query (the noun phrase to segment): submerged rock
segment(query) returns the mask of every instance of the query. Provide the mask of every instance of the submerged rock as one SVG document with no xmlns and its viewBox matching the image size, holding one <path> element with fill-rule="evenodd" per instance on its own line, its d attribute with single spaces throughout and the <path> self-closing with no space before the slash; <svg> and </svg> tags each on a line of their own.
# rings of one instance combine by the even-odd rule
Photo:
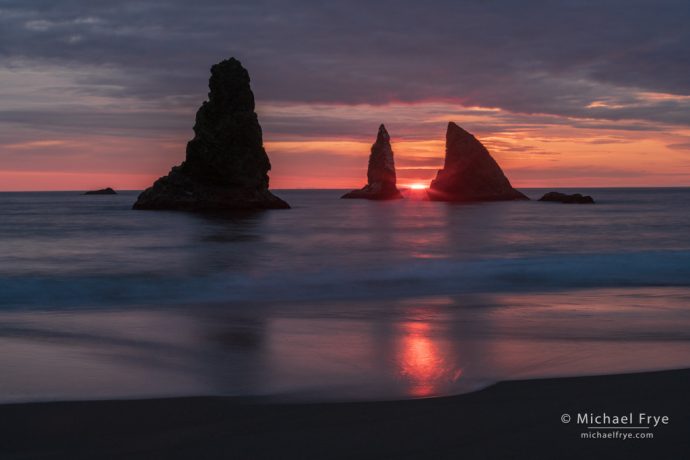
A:
<svg viewBox="0 0 690 460">
<path fill-rule="evenodd" d="M 557 202 L 569 204 L 593 204 L 595 203 L 594 199 L 590 196 L 584 196 L 578 193 L 574 194 L 566 194 L 558 192 L 549 192 L 542 196 L 538 201 L 553 202 Z"/>
<path fill-rule="evenodd" d="M 432 182 L 428 191 L 430 199 L 437 201 L 459 201 L 463 202 L 486 201 L 526 200 L 530 198 L 513 188 L 501 169 L 485 147 L 471 134 L 452 122 L 449 122 L 446 135 L 446 152 L 444 168 L 438 171 L 437 176 Z"/>
<path fill-rule="evenodd" d="M 113 189 L 109 187 L 108 188 L 96 190 L 87 191 L 83 194 L 86 195 L 114 195 L 118 193 Z"/>
<path fill-rule="evenodd" d="M 157 180 L 152 186 L 141 193 L 133 207 L 137 209 L 159 209 L 201 211 L 213 211 L 243 209 L 290 208 L 287 203 L 268 191 L 269 179 L 267 174 L 271 166 L 263 145 L 261 128 L 255 111 L 255 104 L 248 73 L 238 60 L 232 58 L 211 66 L 208 98 L 197 111 L 194 129 L 195 136 L 187 145 L 185 161 L 178 166 L 173 167 L 169 174 Z"/>
<path fill-rule="evenodd" d="M 354 190 L 342 196 L 341 198 L 350 198 L 379 200 L 399 199 L 403 196 L 396 187 L 396 176 L 394 160 L 394 154 L 390 142 L 390 137 L 384 125 L 382 123 L 379 128 L 377 138 L 371 149 L 368 166 L 367 178 L 369 183 L 361 189 Z"/>
</svg>

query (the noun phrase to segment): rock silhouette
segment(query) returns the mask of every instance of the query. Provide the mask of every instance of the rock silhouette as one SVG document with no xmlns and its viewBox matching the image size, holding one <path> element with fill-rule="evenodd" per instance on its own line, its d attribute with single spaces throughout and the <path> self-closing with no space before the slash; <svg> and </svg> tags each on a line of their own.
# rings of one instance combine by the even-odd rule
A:
<svg viewBox="0 0 690 460">
<path fill-rule="evenodd" d="M 375 142 L 372 146 L 368 164 L 367 176 L 368 182 L 362 189 L 354 190 L 342 196 L 341 198 L 349 198 L 379 200 L 399 199 L 403 197 L 396 186 L 396 176 L 394 160 L 394 154 L 390 142 L 390 137 L 384 125 L 382 123 L 379 128 L 377 138 Z"/>
<path fill-rule="evenodd" d="M 438 201 L 458 201 L 463 202 L 486 201 L 526 200 L 530 198 L 513 188 L 501 169 L 485 147 L 471 134 L 452 122 L 449 122 L 446 135 L 446 152 L 444 168 L 438 171 L 437 176 L 431 183 L 428 193 L 430 199 Z"/>
<path fill-rule="evenodd" d="M 538 200 L 540 201 L 553 202 L 557 202 L 569 204 L 593 204 L 595 203 L 594 199 L 590 196 L 584 196 L 578 193 L 574 194 L 566 194 L 558 192 L 548 192 Z"/>
<path fill-rule="evenodd" d="M 194 129 L 195 136 L 187 145 L 185 162 L 172 168 L 168 175 L 160 178 L 152 186 L 141 193 L 133 207 L 137 209 L 160 209 L 198 211 L 214 211 L 242 209 L 290 208 L 287 203 L 268 191 L 269 179 L 267 174 L 271 166 L 263 145 L 261 128 L 255 111 L 255 103 L 248 73 L 238 60 L 231 58 L 211 66 L 208 98 L 197 111 Z"/>
<path fill-rule="evenodd" d="M 83 195 L 114 195 L 118 193 L 113 189 L 109 187 L 104 189 L 86 191 Z"/>
</svg>

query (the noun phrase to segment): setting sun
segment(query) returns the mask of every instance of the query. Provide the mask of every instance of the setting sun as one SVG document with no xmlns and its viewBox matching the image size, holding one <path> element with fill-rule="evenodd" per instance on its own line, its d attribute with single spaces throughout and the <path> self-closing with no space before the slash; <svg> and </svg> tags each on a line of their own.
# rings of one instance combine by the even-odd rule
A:
<svg viewBox="0 0 690 460">
<path fill-rule="evenodd" d="M 409 188 L 415 190 L 423 190 L 427 188 L 427 185 L 423 183 L 414 183 L 409 185 Z"/>
</svg>

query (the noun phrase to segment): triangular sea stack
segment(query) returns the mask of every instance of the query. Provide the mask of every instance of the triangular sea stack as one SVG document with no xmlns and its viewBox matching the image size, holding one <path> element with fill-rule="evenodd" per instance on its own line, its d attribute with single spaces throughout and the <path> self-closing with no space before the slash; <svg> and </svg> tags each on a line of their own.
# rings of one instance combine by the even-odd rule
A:
<svg viewBox="0 0 690 460">
<path fill-rule="evenodd" d="M 444 168 L 438 171 L 436 179 L 431 182 L 428 192 L 430 199 L 438 201 L 457 201 L 464 202 L 487 201 L 529 200 L 526 196 L 513 188 L 501 169 L 485 147 L 471 134 L 452 122 L 449 122 L 446 135 L 446 152 Z"/>
<path fill-rule="evenodd" d="M 380 124 L 376 141 L 372 146 L 369 159 L 367 175 L 368 183 L 362 189 L 354 190 L 342 196 L 342 198 L 354 198 L 376 200 L 386 200 L 403 198 L 396 186 L 396 176 L 394 160 L 394 154 L 390 142 L 390 137 L 384 125 Z"/>
<path fill-rule="evenodd" d="M 232 58 L 211 66 L 208 98 L 197 111 L 194 129 L 195 137 L 187 144 L 185 161 L 178 166 L 173 167 L 169 174 L 159 179 L 149 188 L 142 192 L 134 205 L 134 209 L 157 209 L 199 211 L 216 211 L 244 209 L 290 208 L 287 203 L 268 191 L 269 178 L 267 174 L 271 166 L 263 145 L 261 128 L 255 111 L 255 104 L 248 73 L 238 60 Z"/>
</svg>

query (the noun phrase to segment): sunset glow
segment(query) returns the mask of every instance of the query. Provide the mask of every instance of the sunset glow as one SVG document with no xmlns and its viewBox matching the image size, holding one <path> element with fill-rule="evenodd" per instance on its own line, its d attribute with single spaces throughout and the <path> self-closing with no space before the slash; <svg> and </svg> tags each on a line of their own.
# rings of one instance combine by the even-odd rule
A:
<svg viewBox="0 0 690 460">
<path fill-rule="evenodd" d="M 414 183 L 409 185 L 409 188 L 413 190 L 423 190 L 427 188 L 427 185 L 423 183 Z"/>
<path fill-rule="evenodd" d="M 378 121 L 384 120 L 391 134 L 399 185 L 417 190 L 426 188 L 443 164 L 445 123 L 452 120 L 474 133 L 489 149 L 516 187 L 589 186 L 690 186 L 690 131 L 680 126 L 654 127 L 646 123 L 612 125 L 604 121 L 579 121 L 570 126 L 555 117 L 550 123 L 533 116 L 517 116 L 498 110 L 489 111 L 452 105 L 423 103 L 414 105 L 362 106 L 296 106 L 290 111 L 267 104 L 257 107 L 264 129 L 265 146 L 273 164 L 270 174 L 272 188 L 352 188 L 360 186 L 366 178 L 367 159 Z M 175 130 L 173 122 L 166 137 L 140 137 L 94 132 L 74 137 L 69 132 L 61 134 L 16 128 L 0 142 L 0 190 L 70 190 L 109 186 L 121 189 L 140 189 L 168 171 L 170 166 L 183 161 L 185 145 L 190 136 L 190 128 Z M 295 135 L 280 128 L 299 118 L 310 117 L 316 110 L 322 117 L 313 127 L 313 133 Z M 360 119 L 347 137 L 321 133 L 324 124 L 345 123 L 354 118 Z M 189 106 L 183 124 L 193 120 L 194 108 Z M 425 122 L 419 124 L 408 121 L 412 116 Z M 435 115 L 441 109 L 445 115 Z"/>
<path fill-rule="evenodd" d="M 66 11 L 42 11 L 22 2 L 0 13 L 6 55 L 0 68 L 2 111 L 0 115 L 0 190 L 59 190 L 111 186 L 118 189 L 143 188 L 184 159 L 197 108 L 206 95 L 209 64 L 231 55 L 240 58 L 250 73 L 265 145 L 271 161 L 270 187 L 356 189 L 366 180 L 367 159 L 379 124 L 385 123 L 391 136 L 399 184 L 429 184 L 444 161 L 444 129 L 449 120 L 457 123 L 483 141 L 515 187 L 690 186 L 690 89 L 687 85 L 685 62 L 674 58 L 687 44 L 658 37 L 683 37 L 684 31 L 649 22 L 649 14 L 634 10 L 650 29 L 636 39 L 627 35 L 637 29 L 622 21 L 617 8 L 598 11 L 595 16 L 611 22 L 611 28 L 594 27 L 584 7 L 569 15 L 586 44 L 552 26 L 550 7 L 537 16 L 507 4 L 475 5 L 470 11 L 458 4 L 448 4 L 444 15 L 429 18 L 429 41 L 419 46 L 413 35 L 395 30 L 419 30 L 419 17 L 400 8 L 398 20 L 376 26 L 382 38 L 373 42 L 367 20 L 345 4 L 332 6 L 332 13 L 311 9 L 309 23 L 323 26 L 302 28 L 289 11 L 276 10 L 269 33 L 261 43 L 246 39 L 265 15 L 253 16 L 241 8 L 207 14 L 200 9 L 193 28 L 172 36 L 164 33 L 190 21 L 177 22 L 174 8 L 162 5 L 157 17 L 163 22 L 150 29 L 128 27 L 134 19 L 128 11 L 85 4 L 81 17 Z M 512 47 L 504 48 L 475 34 L 484 27 L 457 29 L 454 13 L 480 24 L 490 16 Z M 343 48 L 329 49 L 339 42 L 323 32 L 342 25 Z M 210 18 L 227 17 L 229 22 L 220 29 Z M 212 47 L 203 29 L 217 36 Z M 454 43 L 453 59 L 448 60 L 448 43 Z M 640 65 L 652 58 L 655 65 Z M 524 34 L 532 28 L 540 34 Z"/>
</svg>

